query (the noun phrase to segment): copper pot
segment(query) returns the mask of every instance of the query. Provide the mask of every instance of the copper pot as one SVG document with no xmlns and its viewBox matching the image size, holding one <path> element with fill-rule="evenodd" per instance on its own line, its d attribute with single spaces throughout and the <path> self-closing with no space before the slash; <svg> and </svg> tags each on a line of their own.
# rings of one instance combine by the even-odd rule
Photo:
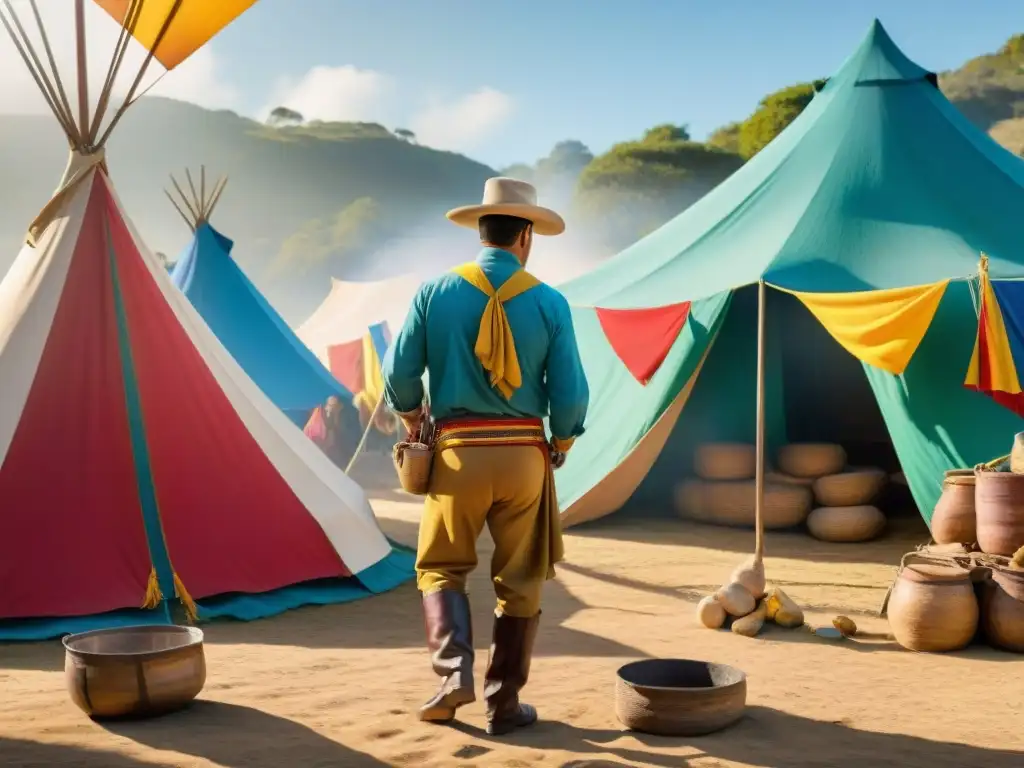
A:
<svg viewBox="0 0 1024 768">
<path fill-rule="evenodd" d="M 1003 472 L 979 471 L 976 475 L 976 490 L 975 497 L 977 540 L 982 551 L 988 554 L 1010 556 L 1024 544 L 1024 475 Z"/>
<path fill-rule="evenodd" d="M 199 694 L 205 684 L 206 670 L 202 631 L 195 627 L 153 625 L 96 630 L 65 637 L 65 680 L 70 697 L 79 708 L 92 717 L 153 716 L 184 707 Z"/>
<path fill-rule="evenodd" d="M 1019 653 L 1024 653 L 1024 572 L 1000 567 L 992 567 L 991 577 L 982 584 L 983 594 L 981 620 L 984 634 L 989 643 L 995 647 Z"/>
<path fill-rule="evenodd" d="M 933 539 L 937 544 L 971 543 L 977 541 L 977 532 L 975 506 L 976 480 L 974 470 L 952 470 L 945 473 L 942 493 L 934 509 L 930 525 Z"/>
<path fill-rule="evenodd" d="M 943 652 L 961 649 L 970 643 L 977 631 L 979 616 L 979 609 L 970 571 L 953 565 L 912 562 L 901 568 L 888 601 L 888 619 L 896 640 L 903 648 L 916 651 Z"/>
</svg>

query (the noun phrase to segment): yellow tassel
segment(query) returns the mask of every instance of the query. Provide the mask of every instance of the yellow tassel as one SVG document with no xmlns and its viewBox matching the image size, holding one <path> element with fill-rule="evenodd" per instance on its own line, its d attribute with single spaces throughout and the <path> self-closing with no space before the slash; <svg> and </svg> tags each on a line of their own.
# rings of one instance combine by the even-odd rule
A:
<svg viewBox="0 0 1024 768">
<path fill-rule="evenodd" d="M 157 607 L 160 603 L 162 599 L 162 595 L 159 584 L 155 567 L 151 569 L 144 599 L 141 607 L 144 609 L 152 609 Z"/>
<path fill-rule="evenodd" d="M 175 593 L 182 603 L 184 607 L 186 614 L 190 622 L 196 622 L 198 615 L 195 603 L 176 572 L 173 576 L 174 581 Z"/>
</svg>

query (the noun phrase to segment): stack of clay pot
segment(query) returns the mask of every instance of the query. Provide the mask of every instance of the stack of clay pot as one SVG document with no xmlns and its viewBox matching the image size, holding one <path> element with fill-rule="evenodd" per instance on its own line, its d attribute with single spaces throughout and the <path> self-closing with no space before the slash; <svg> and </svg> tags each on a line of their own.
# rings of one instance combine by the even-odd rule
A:
<svg viewBox="0 0 1024 768">
<path fill-rule="evenodd" d="M 807 517 L 807 527 L 812 536 L 824 541 L 835 542 L 857 542 L 871 540 L 885 528 L 885 517 L 877 507 L 871 505 L 888 480 L 886 473 L 879 469 L 869 468 L 845 468 L 847 458 L 844 448 L 835 444 L 808 444 L 788 444 L 779 451 L 777 466 L 786 475 L 810 483 L 817 506 Z"/>
<path fill-rule="evenodd" d="M 675 490 L 676 509 L 681 516 L 701 522 L 719 525 L 749 527 L 754 525 L 756 496 L 755 486 L 756 454 L 754 445 L 740 443 L 709 443 L 698 446 L 695 456 L 694 467 L 697 477 L 685 480 Z M 808 485 L 784 480 L 775 473 L 766 473 L 765 480 L 763 518 L 765 529 L 778 529 L 798 526 L 804 522 L 811 507 L 812 495 Z"/>
<path fill-rule="evenodd" d="M 973 641 L 979 626 L 985 639 L 993 647 L 1024 654 L 1024 546 L 1010 558 L 971 552 L 970 545 L 947 544 L 930 546 L 904 556 L 887 603 L 887 614 L 894 637 L 901 646 L 913 651 L 944 652 L 961 649 Z"/>
</svg>

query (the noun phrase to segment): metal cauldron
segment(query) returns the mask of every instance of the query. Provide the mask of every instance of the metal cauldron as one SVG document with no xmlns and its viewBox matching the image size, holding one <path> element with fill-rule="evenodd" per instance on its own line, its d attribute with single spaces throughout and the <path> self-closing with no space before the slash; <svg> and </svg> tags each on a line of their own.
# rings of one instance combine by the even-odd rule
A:
<svg viewBox="0 0 1024 768">
<path fill-rule="evenodd" d="M 150 717 L 185 707 L 200 693 L 205 683 L 206 669 L 202 631 L 195 627 L 146 625 L 97 630 L 66 636 L 63 640 L 65 651 L 65 678 L 69 694 L 76 705 L 91 717 Z"/>
</svg>

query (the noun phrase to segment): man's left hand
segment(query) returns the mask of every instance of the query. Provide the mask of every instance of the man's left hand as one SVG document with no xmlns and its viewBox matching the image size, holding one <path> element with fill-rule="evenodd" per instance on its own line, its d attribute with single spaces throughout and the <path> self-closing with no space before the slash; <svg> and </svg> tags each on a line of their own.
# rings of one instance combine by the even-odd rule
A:
<svg viewBox="0 0 1024 768">
<path fill-rule="evenodd" d="M 553 469 L 559 469 L 564 465 L 567 457 L 567 454 L 563 452 L 557 451 L 552 448 L 550 452 L 551 462 Z"/>
</svg>

